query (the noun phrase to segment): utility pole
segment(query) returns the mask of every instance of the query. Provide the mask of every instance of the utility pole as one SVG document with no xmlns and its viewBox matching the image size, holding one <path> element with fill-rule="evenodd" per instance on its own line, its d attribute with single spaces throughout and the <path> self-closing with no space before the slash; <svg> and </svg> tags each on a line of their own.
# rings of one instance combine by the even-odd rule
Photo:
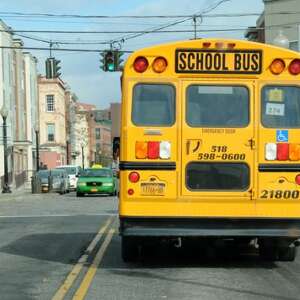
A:
<svg viewBox="0 0 300 300">
<path fill-rule="evenodd" d="M 197 39 L 197 19 L 195 14 L 193 17 L 194 32 L 194 39 Z"/>
</svg>

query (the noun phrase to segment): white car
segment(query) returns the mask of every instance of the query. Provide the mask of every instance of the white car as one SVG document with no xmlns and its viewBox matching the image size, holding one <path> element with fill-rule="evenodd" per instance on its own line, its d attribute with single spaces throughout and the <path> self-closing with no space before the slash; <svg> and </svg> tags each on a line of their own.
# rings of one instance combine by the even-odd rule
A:
<svg viewBox="0 0 300 300">
<path fill-rule="evenodd" d="M 68 175 L 69 182 L 69 186 L 71 190 L 76 190 L 78 178 L 79 172 L 80 174 L 81 167 L 74 165 L 63 165 L 55 168 L 59 169 L 60 168 L 66 170 L 66 171 Z"/>
</svg>

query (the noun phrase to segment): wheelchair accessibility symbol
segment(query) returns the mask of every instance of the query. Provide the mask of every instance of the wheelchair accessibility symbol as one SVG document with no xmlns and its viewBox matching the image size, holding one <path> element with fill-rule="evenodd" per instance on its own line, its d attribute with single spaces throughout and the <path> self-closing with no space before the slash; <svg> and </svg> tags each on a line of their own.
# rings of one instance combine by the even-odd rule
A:
<svg viewBox="0 0 300 300">
<path fill-rule="evenodd" d="M 277 130 L 276 133 L 276 141 L 279 142 L 288 142 L 288 130 Z"/>
</svg>

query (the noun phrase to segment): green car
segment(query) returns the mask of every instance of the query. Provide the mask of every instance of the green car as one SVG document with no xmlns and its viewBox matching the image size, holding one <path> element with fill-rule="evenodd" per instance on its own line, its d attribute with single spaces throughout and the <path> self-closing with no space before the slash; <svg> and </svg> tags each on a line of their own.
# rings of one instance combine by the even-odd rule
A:
<svg viewBox="0 0 300 300">
<path fill-rule="evenodd" d="M 77 183 L 77 196 L 79 197 L 85 194 L 102 194 L 117 195 L 117 181 L 114 175 L 112 170 L 107 168 L 98 168 L 100 169 L 93 168 L 89 168 L 81 171 Z"/>
</svg>

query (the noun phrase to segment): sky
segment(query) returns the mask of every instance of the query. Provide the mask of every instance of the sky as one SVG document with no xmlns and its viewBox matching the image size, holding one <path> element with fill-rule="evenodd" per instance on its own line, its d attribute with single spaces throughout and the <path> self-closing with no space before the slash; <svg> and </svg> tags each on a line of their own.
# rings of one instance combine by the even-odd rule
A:
<svg viewBox="0 0 300 300">
<path fill-rule="evenodd" d="M 220 0 L 112 0 L 108 1 L 100 0 L 53 0 L 49 1 L 33 0 L 0 0 L 0 18 L 9 26 L 16 30 L 56 30 L 103 31 L 107 30 L 124 31 L 148 30 L 157 26 L 173 23 L 183 18 L 169 19 L 160 18 L 156 19 L 110 19 L 30 17 L 6 15 L 6 12 L 93 15 L 117 16 L 130 15 L 146 16 L 153 15 L 187 15 L 200 14 L 213 6 Z M 120 84 L 120 72 L 103 72 L 100 67 L 100 53 L 81 53 L 53 51 L 53 56 L 61 61 L 61 77 L 77 96 L 80 102 L 93 104 L 102 109 L 108 107 L 110 102 L 120 102 L 121 97 Z M 244 16 L 232 18 L 197 18 L 197 29 L 202 30 L 212 30 L 198 33 L 196 37 L 244 38 L 245 27 L 255 26 L 256 16 Z M 23 35 L 55 42 L 75 42 L 80 44 L 75 45 L 61 44 L 54 45 L 54 48 L 73 48 L 103 50 L 108 49 L 111 40 L 120 40 L 129 34 L 81 34 L 23 33 Z M 183 33 L 160 33 L 146 34 L 139 37 L 127 40 L 121 44 L 122 50 L 134 50 L 153 45 L 168 42 L 193 38 L 193 32 Z M 222 4 L 210 12 L 210 14 L 262 13 L 263 9 L 263 0 L 225 0 Z M 38 60 L 38 70 L 41 75 L 45 73 L 45 60 L 49 55 L 48 51 L 29 50 Z M 193 30 L 193 22 L 189 20 L 178 25 L 170 27 L 166 30 Z M 22 37 L 25 47 L 48 47 L 48 43 L 38 42 Z M 221 32 L 216 29 L 240 29 L 232 31 Z M 108 43 L 104 44 L 81 44 L 86 42 L 99 43 Z"/>
</svg>

